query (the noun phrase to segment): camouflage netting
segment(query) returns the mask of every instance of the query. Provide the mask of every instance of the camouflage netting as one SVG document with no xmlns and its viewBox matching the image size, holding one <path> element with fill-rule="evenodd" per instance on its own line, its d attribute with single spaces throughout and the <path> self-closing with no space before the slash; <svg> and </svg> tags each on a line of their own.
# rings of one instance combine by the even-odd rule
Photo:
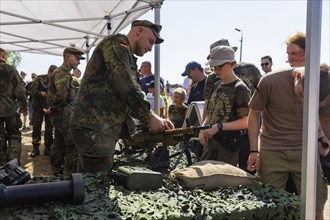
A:
<svg viewBox="0 0 330 220">
<path fill-rule="evenodd" d="M 166 177 L 164 179 L 163 187 L 158 190 L 148 191 L 130 191 L 115 183 L 108 176 L 100 174 L 84 174 L 85 196 L 85 202 L 81 205 L 73 205 L 68 202 L 54 202 L 38 205 L 28 205 L 17 207 L 3 208 L 0 212 L 0 219 L 66 219 L 164 219 L 256 219 L 299 219 L 300 211 L 300 201 L 298 196 L 291 195 L 283 190 L 278 190 L 266 185 L 256 182 L 253 186 L 249 187 L 221 188 L 217 190 L 208 192 L 199 189 L 187 190 L 178 184 L 171 181 Z M 63 180 L 68 180 L 68 178 L 58 177 L 50 177 L 48 178 L 34 178 L 28 182 L 31 183 L 49 182 Z"/>
</svg>

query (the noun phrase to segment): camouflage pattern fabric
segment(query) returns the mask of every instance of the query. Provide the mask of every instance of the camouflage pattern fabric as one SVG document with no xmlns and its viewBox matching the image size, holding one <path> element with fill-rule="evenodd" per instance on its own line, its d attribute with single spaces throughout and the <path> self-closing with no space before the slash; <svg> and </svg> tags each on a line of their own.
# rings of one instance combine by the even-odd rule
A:
<svg viewBox="0 0 330 220">
<path fill-rule="evenodd" d="M 253 220 L 268 219 L 299 219 L 300 213 L 300 197 L 264 184 L 257 182 L 250 187 L 235 187 L 221 188 L 211 191 L 205 191 L 197 188 L 192 190 L 187 190 L 177 183 L 171 181 L 167 178 L 164 178 L 163 185 L 159 190 L 137 191 L 131 191 L 118 184 L 102 173 L 94 174 L 83 174 L 85 191 L 85 201 L 80 205 L 76 205 L 70 204 L 70 201 L 59 201 L 38 205 L 28 205 L 16 207 L 9 207 L 1 209 L 1 217 L 4 219 L 73 219 L 107 219 L 111 220 L 128 219 L 152 219 L 159 220 L 170 219 L 174 220 L 191 219 L 197 220 L 214 219 L 226 219 L 230 220 L 245 219 Z M 34 178 L 29 181 L 30 184 L 60 181 L 67 181 L 69 177 L 51 177 L 49 178 Z"/>
<path fill-rule="evenodd" d="M 72 75 L 72 82 L 71 83 L 74 91 L 74 95 L 76 96 L 78 92 L 80 84 L 80 82 L 78 78 Z"/>
<path fill-rule="evenodd" d="M 40 92 L 44 92 L 47 93 L 48 91 L 48 75 L 40 75 L 42 76 L 38 76 L 36 80 L 34 80 L 30 88 L 30 95 L 32 98 L 32 105 L 33 111 L 43 112 L 43 108 L 48 108 L 47 97 L 43 97 L 40 93 Z"/>
<path fill-rule="evenodd" d="M 101 130 L 107 133 L 111 133 L 113 126 L 124 123 L 130 114 L 144 123 L 148 122 L 152 114 L 149 103 L 145 98 L 138 82 L 136 60 L 131 50 L 127 37 L 120 34 L 107 36 L 96 48 L 86 68 L 75 103 L 70 123 L 74 127 L 84 127 L 96 130 Z"/>
<path fill-rule="evenodd" d="M 74 144 L 70 131 L 66 128 L 62 130 L 59 128 L 60 129 L 55 128 L 54 140 L 52 146 L 51 144 L 51 148 L 50 161 L 53 175 L 64 174 L 68 175 L 69 174 L 77 172 L 77 163 L 78 157 L 77 150 Z"/>
<path fill-rule="evenodd" d="M 237 77 L 241 79 L 247 85 L 251 92 L 251 97 L 254 92 L 257 87 L 257 86 L 262 75 L 261 74 L 259 70 L 255 65 L 247 63 L 241 62 L 235 69 L 234 67 L 234 71 Z M 208 75 L 208 76 L 206 80 L 204 94 L 204 98 L 206 99 L 210 99 L 213 87 L 213 86 L 216 82 L 220 80 L 216 75 L 214 72 L 213 72 Z"/>
<path fill-rule="evenodd" d="M 183 125 L 185 118 L 186 112 L 188 108 L 185 104 L 181 107 L 176 106 L 173 104 L 169 106 L 169 113 L 171 114 L 171 118 L 170 119 L 173 123 L 176 129 L 177 128 L 181 128 Z"/>
<path fill-rule="evenodd" d="M 48 91 L 48 100 L 51 111 L 50 117 L 52 125 L 55 127 L 55 135 L 54 142 L 51 147 L 51 160 L 52 170 L 55 175 L 62 170 L 62 163 L 64 160 L 64 173 L 69 174 L 76 171 L 77 167 L 77 159 L 78 155 L 70 132 L 69 123 L 71 113 L 74 101 L 74 94 L 71 83 L 71 77 L 70 70 L 64 63 L 61 66 L 54 70 L 50 78 L 49 86 Z"/>
<path fill-rule="evenodd" d="M 44 112 L 33 111 L 33 125 L 32 140 L 33 138 L 32 144 L 35 145 L 40 145 L 41 137 L 41 130 L 43 121 L 45 121 L 45 127 L 44 138 L 45 148 L 50 149 L 51 146 L 53 142 L 53 127 L 50 118 L 50 116 L 43 113 Z"/>
<path fill-rule="evenodd" d="M 252 95 L 257 87 L 257 86 L 262 75 L 261 74 L 259 70 L 255 65 L 248 63 L 241 62 L 235 69 L 234 67 L 234 71 L 237 77 L 238 77 L 247 85 L 251 92 L 251 97 Z"/>
<path fill-rule="evenodd" d="M 1 102 L 0 109 L 0 118 L 4 117 L 11 116 L 15 114 L 17 110 L 17 101 L 21 103 L 22 107 L 26 109 L 27 106 L 24 86 L 23 85 L 24 83 L 20 77 L 16 69 L 12 66 L 4 63 L 5 62 L 0 61 L 0 104 Z"/>
<path fill-rule="evenodd" d="M 0 145 L 1 143 L 0 150 L 0 165 L 5 163 L 15 158 L 19 161 L 20 159 L 22 146 L 21 143 L 21 133 L 18 126 L 17 119 L 19 117 L 16 112 L 14 115 L 6 117 L 0 118 Z"/>
<path fill-rule="evenodd" d="M 56 68 L 52 74 L 51 73 L 50 81 L 48 85 L 48 102 L 51 108 L 51 112 L 53 113 L 62 111 L 65 107 L 72 109 L 74 102 L 75 97 L 73 92 L 71 83 L 72 79 L 72 77 L 70 73 L 70 69 L 64 64 L 63 63 L 60 67 Z"/>
<path fill-rule="evenodd" d="M 244 116 L 248 116 L 249 109 L 248 105 L 250 98 L 250 91 L 247 87 L 242 80 L 239 79 L 231 83 L 223 85 L 221 82 L 217 82 L 214 86 L 214 90 L 209 101 L 208 108 L 208 124 L 214 124 L 220 121 L 225 122 L 230 122 L 238 119 Z M 224 131 L 220 133 L 224 133 Z"/>
<path fill-rule="evenodd" d="M 204 98 L 209 100 L 211 96 L 214 84 L 218 81 L 220 80 L 215 73 L 216 72 L 212 72 L 208 75 L 207 76 L 205 84 L 204 93 Z"/>
<path fill-rule="evenodd" d="M 112 168 L 115 149 L 116 148 L 108 146 L 115 146 L 117 141 L 115 137 L 120 134 L 115 133 L 110 136 L 106 135 L 101 132 L 96 132 L 90 129 L 84 128 L 86 129 L 72 129 L 72 135 L 75 137 L 80 137 L 75 139 L 76 146 L 79 146 L 78 150 L 79 154 L 78 165 L 78 172 L 88 172 L 95 173 L 99 171 L 108 171 Z"/>
<path fill-rule="evenodd" d="M 134 56 L 126 36 L 121 34 L 105 37 L 95 49 L 91 58 L 87 65 L 75 102 L 70 122 L 71 128 L 87 128 L 92 130 L 96 133 L 102 133 L 111 137 L 115 140 L 119 138 L 122 130 L 125 135 L 134 129 L 134 123 L 132 123 L 132 117 L 138 119 L 144 124 L 148 122 L 153 113 L 150 109 L 150 105 L 141 89 L 138 82 L 136 58 Z M 112 148 L 107 152 L 113 152 L 115 145 L 106 144 L 106 147 L 102 143 L 88 150 L 82 146 L 77 145 L 80 154 L 92 156 L 96 153 L 101 155 L 105 148 Z M 75 143 L 79 142 L 80 137 L 74 135 Z"/>
<path fill-rule="evenodd" d="M 21 133 L 19 129 L 21 125 L 19 117 L 17 114 L 17 107 L 19 102 L 22 109 L 26 110 L 27 106 L 26 101 L 25 91 L 22 80 L 19 75 L 16 69 L 12 66 L 0 61 L 0 124 L 0 164 L 3 164 L 14 158 L 20 159 L 21 151 Z"/>
<path fill-rule="evenodd" d="M 48 108 L 47 97 L 43 97 L 40 93 L 43 92 L 47 93 L 48 91 L 48 75 L 40 75 L 35 81 L 34 80 L 30 89 L 30 94 L 32 97 L 32 106 L 33 110 L 32 121 L 33 125 L 32 140 L 32 144 L 35 145 L 39 146 L 41 141 L 41 129 L 43 120 L 45 120 L 45 129 L 44 138 L 45 148 L 49 150 L 53 142 L 53 127 L 50 120 L 50 116 L 46 114 L 44 114 L 43 109 L 44 108 Z"/>
</svg>

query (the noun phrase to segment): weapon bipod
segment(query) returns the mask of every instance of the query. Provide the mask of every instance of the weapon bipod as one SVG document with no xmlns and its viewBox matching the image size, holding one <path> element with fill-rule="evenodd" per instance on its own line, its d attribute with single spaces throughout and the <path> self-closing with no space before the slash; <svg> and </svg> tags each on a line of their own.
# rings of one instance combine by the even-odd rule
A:
<svg viewBox="0 0 330 220">
<path fill-rule="evenodd" d="M 191 152 L 193 152 L 196 157 L 197 161 L 201 161 L 201 156 L 198 152 L 197 145 L 195 148 L 193 145 L 194 141 L 199 141 L 198 137 L 194 137 L 190 138 L 189 137 L 185 137 L 183 143 L 181 142 L 180 141 L 179 146 L 183 145 L 180 151 L 177 152 L 169 156 L 171 157 L 168 158 L 172 158 L 178 156 L 173 166 L 174 167 L 169 167 L 169 170 L 173 170 L 176 168 L 183 156 L 184 153 L 185 155 L 187 160 L 188 166 L 192 165 L 192 159 Z M 191 123 L 193 120 L 196 124 L 196 120 L 201 121 L 195 118 L 196 117 L 200 119 L 202 115 L 198 112 L 197 114 L 198 107 L 194 105 L 190 105 L 187 112 L 184 125 L 183 127 L 189 127 Z M 193 108 L 195 111 L 195 115 L 191 116 Z"/>
<path fill-rule="evenodd" d="M 192 165 L 192 158 L 191 151 L 193 152 L 196 157 L 197 161 L 199 161 L 201 160 L 200 156 L 196 150 L 198 150 L 197 149 L 193 147 L 193 145 L 194 141 L 198 141 L 198 139 L 194 138 L 186 138 L 184 141 L 179 143 L 179 145 L 183 145 L 181 149 L 181 150 L 178 151 L 172 154 L 171 154 L 169 158 L 172 158 L 178 156 L 173 166 L 174 167 L 169 167 L 169 170 L 174 170 L 177 166 L 181 160 L 184 154 L 185 154 L 187 160 L 188 166 Z"/>
</svg>

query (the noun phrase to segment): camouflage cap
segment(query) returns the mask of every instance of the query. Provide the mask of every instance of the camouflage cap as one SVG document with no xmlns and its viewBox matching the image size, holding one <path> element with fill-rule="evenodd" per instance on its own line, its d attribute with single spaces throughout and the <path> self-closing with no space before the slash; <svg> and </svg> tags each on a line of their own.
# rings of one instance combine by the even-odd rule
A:
<svg viewBox="0 0 330 220">
<path fill-rule="evenodd" d="M 84 51 L 78 48 L 72 47 L 67 47 L 66 49 L 65 47 L 65 51 L 64 49 L 63 55 L 66 54 L 72 54 L 76 56 L 78 58 L 82 60 L 83 60 L 86 58 L 82 56 L 84 53 Z"/>
<path fill-rule="evenodd" d="M 230 45 L 228 40 L 227 39 L 223 39 L 223 38 L 215 42 L 210 45 L 210 51 L 211 53 L 211 51 L 214 47 L 221 46 L 228 46 L 230 47 L 236 52 L 238 48 L 237 46 L 232 46 Z M 207 60 L 211 59 L 210 58 L 210 54 L 207 56 Z"/>
<path fill-rule="evenodd" d="M 160 36 L 160 32 L 162 28 L 162 26 L 161 25 L 155 24 L 147 20 L 136 20 L 132 22 L 132 28 L 138 26 L 140 26 L 148 28 L 153 32 L 156 37 L 157 38 L 155 43 L 158 44 L 162 43 L 165 40 Z"/>
</svg>

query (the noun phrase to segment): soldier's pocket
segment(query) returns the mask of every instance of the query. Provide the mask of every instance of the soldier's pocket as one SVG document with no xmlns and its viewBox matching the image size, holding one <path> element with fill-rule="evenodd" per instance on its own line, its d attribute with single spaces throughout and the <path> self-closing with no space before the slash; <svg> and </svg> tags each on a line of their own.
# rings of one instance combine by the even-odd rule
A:
<svg viewBox="0 0 330 220">
<path fill-rule="evenodd" d="M 94 151 L 90 153 L 92 153 L 96 156 L 106 156 L 110 154 L 113 154 L 115 150 L 115 146 L 117 141 L 114 137 L 106 135 L 103 133 L 102 132 L 90 131 L 89 133 L 90 135 L 91 147 L 93 150 Z"/>
</svg>

